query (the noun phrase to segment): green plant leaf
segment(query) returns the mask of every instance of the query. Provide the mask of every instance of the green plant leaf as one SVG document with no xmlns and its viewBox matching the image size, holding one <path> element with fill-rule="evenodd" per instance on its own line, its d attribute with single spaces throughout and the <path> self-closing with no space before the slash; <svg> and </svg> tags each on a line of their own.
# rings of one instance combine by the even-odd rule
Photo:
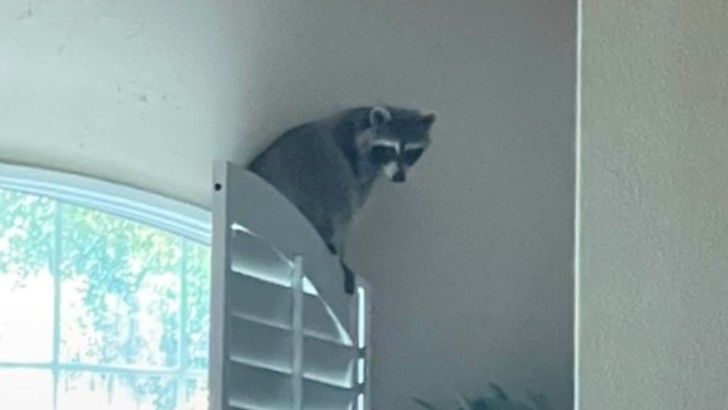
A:
<svg viewBox="0 0 728 410">
<path fill-rule="evenodd" d="M 428 410 L 439 410 L 433 405 L 418 398 L 413 398 L 413 401 L 418 404 L 424 408 Z"/>
<path fill-rule="evenodd" d="M 510 399 L 508 396 L 502 388 L 497 385 L 493 383 L 489 383 L 490 388 L 491 388 L 498 399 L 506 401 Z"/>
</svg>

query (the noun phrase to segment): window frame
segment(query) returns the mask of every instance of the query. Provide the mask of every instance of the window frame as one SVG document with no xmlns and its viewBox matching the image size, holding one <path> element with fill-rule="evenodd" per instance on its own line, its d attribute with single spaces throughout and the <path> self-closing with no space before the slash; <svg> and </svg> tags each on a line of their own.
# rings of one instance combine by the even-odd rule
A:
<svg viewBox="0 0 728 410">
<path fill-rule="evenodd" d="M 209 246 L 211 245 L 211 214 L 209 210 L 142 190 L 115 183 L 64 172 L 19 165 L 0 163 L 0 188 L 31 195 L 42 196 L 57 201 L 59 208 L 66 204 L 84 207 L 157 228 L 181 238 Z M 176 384 L 178 401 L 183 398 L 185 382 L 192 377 L 207 377 L 208 369 L 193 369 L 181 362 L 175 367 L 129 366 L 80 363 L 64 363 L 59 360 L 60 332 L 60 279 L 57 267 L 52 265 L 51 270 L 54 280 L 54 306 L 53 353 L 50 362 L 0 362 L 0 369 L 25 369 L 50 370 L 53 375 L 53 401 L 55 409 L 58 397 L 59 373 L 63 371 L 84 371 L 100 374 L 171 377 Z M 184 312 L 180 311 L 180 319 L 184 320 Z M 187 246 L 183 240 L 182 247 L 184 252 Z M 184 284 L 184 272 L 179 272 Z M 55 241 L 59 242 L 59 235 L 55 234 Z M 60 217 L 54 223 L 58 226 Z M 56 244 L 54 252 L 58 249 Z"/>
<path fill-rule="evenodd" d="M 211 212 L 203 208 L 139 189 L 119 184 L 65 172 L 12 164 L 0 163 L 0 187 L 30 194 L 48 197 L 62 202 L 94 209 L 137 222 L 149 225 L 174 234 L 202 243 L 211 244 Z"/>
</svg>

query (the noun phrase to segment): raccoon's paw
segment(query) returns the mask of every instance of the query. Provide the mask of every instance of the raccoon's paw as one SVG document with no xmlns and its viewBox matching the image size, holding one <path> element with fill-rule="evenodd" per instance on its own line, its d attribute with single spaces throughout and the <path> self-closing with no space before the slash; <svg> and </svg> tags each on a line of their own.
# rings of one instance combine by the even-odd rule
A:
<svg viewBox="0 0 728 410">
<path fill-rule="evenodd" d="M 344 275 L 344 290 L 347 294 L 352 295 L 355 293 L 356 287 L 356 276 L 354 272 L 350 270 L 346 264 L 342 260 L 341 265 Z"/>
</svg>

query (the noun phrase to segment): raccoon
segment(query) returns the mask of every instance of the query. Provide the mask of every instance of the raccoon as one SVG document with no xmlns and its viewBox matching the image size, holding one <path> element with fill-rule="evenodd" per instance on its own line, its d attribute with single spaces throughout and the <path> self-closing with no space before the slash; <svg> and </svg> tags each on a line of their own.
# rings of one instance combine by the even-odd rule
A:
<svg viewBox="0 0 728 410">
<path fill-rule="evenodd" d="M 382 175 L 394 182 L 400 183 L 406 180 L 407 170 L 415 164 L 430 144 L 430 129 L 435 120 L 435 114 L 409 109 L 385 106 L 381 107 L 360 107 L 346 110 L 327 118 L 298 126 L 284 133 L 250 163 L 248 169 L 267 181 L 296 206 L 311 223 L 325 242 L 331 252 L 339 257 L 346 274 L 345 289 L 348 293 L 353 293 L 355 287 L 354 276 L 343 261 L 344 249 L 349 228 L 357 212 L 365 203 L 375 181 Z"/>
</svg>

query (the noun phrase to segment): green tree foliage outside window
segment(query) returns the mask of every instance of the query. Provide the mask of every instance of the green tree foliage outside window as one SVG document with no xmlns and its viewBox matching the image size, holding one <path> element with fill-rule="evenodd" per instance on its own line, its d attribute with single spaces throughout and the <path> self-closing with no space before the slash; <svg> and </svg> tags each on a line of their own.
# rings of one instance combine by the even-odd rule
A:
<svg viewBox="0 0 728 410">
<path fill-rule="evenodd" d="M 39 409 L 77 409 L 80 403 L 98 409 L 146 409 L 153 410 L 202 409 L 206 404 L 206 378 L 209 323 L 210 251 L 208 246 L 158 229 L 102 212 L 37 196 L 0 189 L 0 404 L 17 403 L 24 408 L 37 408 L 21 404 L 25 400 L 32 400 Z"/>
</svg>

